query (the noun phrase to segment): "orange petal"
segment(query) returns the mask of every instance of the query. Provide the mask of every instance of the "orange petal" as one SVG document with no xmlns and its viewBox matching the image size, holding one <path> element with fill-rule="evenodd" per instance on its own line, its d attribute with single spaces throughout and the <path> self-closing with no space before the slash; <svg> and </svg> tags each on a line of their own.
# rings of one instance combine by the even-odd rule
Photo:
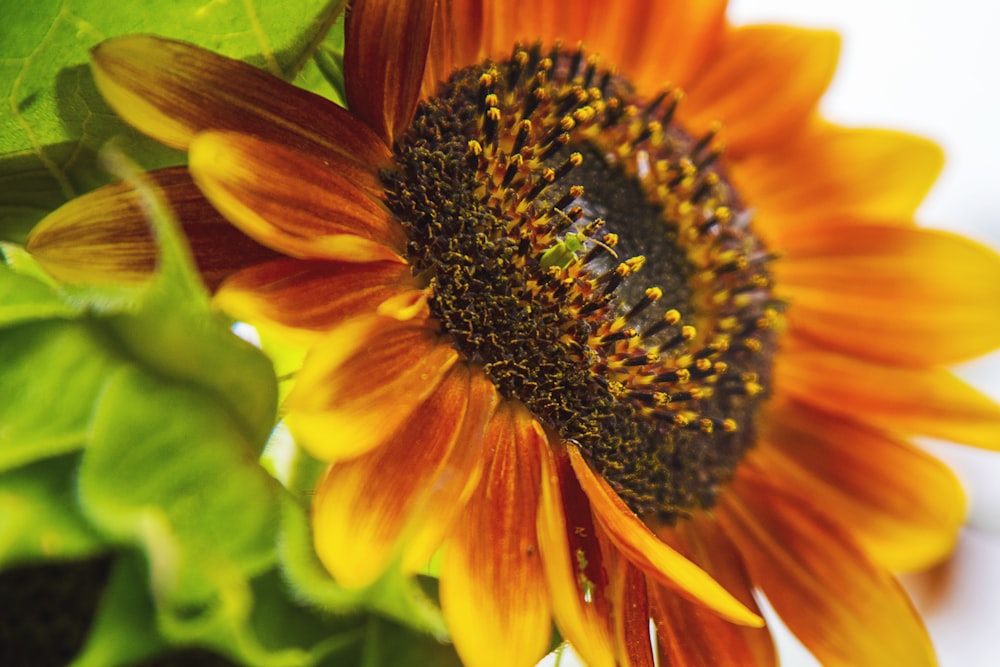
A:
<svg viewBox="0 0 1000 667">
<path fill-rule="evenodd" d="M 480 50 L 482 43 L 483 21 L 483 9 L 481 0 L 439 0 L 436 4 L 437 10 L 433 23 L 421 93 L 421 98 L 426 98 L 435 94 L 439 85 L 455 71 L 481 61 Z"/>
<path fill-rule="evenodd" d="M 649 576 L 674 589 L 680 594 L 709 608 L 730 621 L 755 627 L 763 625 L 762 618 L 749 609 L 700 568 L 658 539 L 649 529 L 625 504 L 603 479 L 593 472 L 575 447 L 568 447 L 570 460 L 581 486 L 589 498 L 598 521 L 618 549 Z"/>
<path fill-rule="evenodd" d="M 910 444 L 800 403 L 776 400 L 762 420 L 759 447 L 750 453 L 748 462 L 765 471 L 775 484 L 816 507 L 836 508 L 833 519 L 850 532 L 872 560 L 892 569 L 907 571 L 928 568 L 952 551 L 965 515 L 965 499 L 961 486 L 950 469 L 941 462 Z"/>
<path fill-rule="evenodd" d="M 759 667 L 778 664 L 775 648 L 767 628 L 750 628 L 729 623 L 702 607 L 682 598 L 666 587 L 650 582 L 650 594 L 660 653 L 660 663 L 678 667 L 713 667 L 717 665 Z M 669 544 L 703 568 L 719 581 L 749 608 L 761 614 L 753 594 L 753 586 L 739 553 L 714 520 L 703 514 L 692 518 L 680 520 L 675 528 L 662 528 L 656 533 Z"/>
<path fill-rule="evenodd" d="M 620 44 L 613 51 L 604 46 L 604 39 L 595 40 L 592 47 L 607 55 L 611 65 L 621 67 L 641 92 L 649 97 L 667 83 L 684 89 L 700 77 L 706 64 L 713 61 L 725 31 L 726 0 L 681 0 L 666 2 L 659 0 L 645 0 L 644 2 L 616 3 L 631 9 L 636 21 L 634 26 L 637 32 L 631 33 L 616 29 L 615 25 L 607 21 L 601 21 L 599 10 L 597 20 L 609 34 L 608 41 L 615 40 Z"/>
<path fill-rule="evenodd" d="M 744 466 L 727 492 L 721 494 L 718 520 L 737 545 L 751 575 L 790 630 L 802 641 L 825 666 L 887 665 L 930 666 L 935 664 L 933 649 L 918 614 L 890 572 L 871 563 L 840 526 L 776 490 L 767 481 Z"/>
<path fill-rule="evenodd" d="M 311 350 L 285 403 L 286 422 L 295 437 L 318 459 L 332 461 L 354 457 L 385 443 L 402 424 L 409 422 L 458 358 L 458 353 L 434 333 L 426 320 L 404 321 L 371 315 L 353 319 L 335 329 Z"/>
<path fill-rule="evenodd" d="M 395 259 L 405 246 L 405 237 L 400 225 L 381 202 L 371 198 L 348 177 L 339 172 L 339 162 L 330 162 L 246 135 L 210 132 L 201 134 L 190 144 L 190 168 L 197 185 L 224 216 L 260 242 L 292 256 L 363 261 L 375 259 Z M 357 237 L 349 246 L 367 248 L 371 251 L 357 256 L 345 251 L 345 237 Z"/>
<path fill-rule="evenodd" d="M 781 247 L 788 236 L 809 234 L 832 221 L 871 220 L 909 220 L 935 181 L 943 165 L 943 154 L 940 148 L 928 140 L 894 131 L 846 128 L 816 121 L 785 146 L 743 156 L 734 155 L 726 162 L 731 178 L 749 206 L 757 211 L 757 220 L 777 247 Z"/>
<path fill-rule="evenodd" d="M 248 268 L 225 282 L 215 297 L 216 304 L 235 319 L 280 331 L 284 337 L 302 343 L 312 343 L 322 334 L 354 316 L 373 313 L 389 298 L 416 289 L 408 266 L 397 262 L 375 262 L 367 263 L 314 260 L 281 259 Z"/>
<path fill-rule="evenodd" d="M 416 524 L 404 547 L 403 566 L 407 571 L 417 571 L 428 564 L 464 508 L 468 499 L 479 483 L 484 456 L 482 444 L 486 427 L 493 415 L 500 399 L 492 382 L 480 371 L 474 371 L 471 377 L 466 418 L 456 444 L 442 464 L 434 481 L 427 489 L 422 520 Z"/>
<path fill-rule="evenodd" d="M 411 122 L 417 104 L 426 61 L 436 3 L 432 1 L 401 3 L 384 0 L 365 0 L 353 3 L 348 12 L 345 31 L 344 72 L 348 105 L 352 112 L 365 121 L 390 148 L 397 137 L 405 131 Z"/>
<path fill-rule="evenodd" d="M 865 225 L 848 227 L 830 227 L 790 239 L 786 246 L 787 256 L 773 266 L 777 283 L 791 305 L 788 318 L 799 334 L 848 353 L 898 364 L 954 363 L 1000 348 L 1000 255 L 975 241 L 947 232 L 906 227 Z"/>
<path fill-rule="evenodd" d="M 352 117 L 347 111 L 323 98 L 291 85 L 253 66 L 221 56 L 187 43 L 146 35 L 130 35 L 105 40 L 92 51 L 92 70 L 101 93 L 118 114 L 137 129 L 170 146 L 185 150 L 195 134 L 208 130 L 228 130 L 249 133 L 269 141 L 314 153 L 338 155 L 362 165 L 379 165 L 391 157 L 388 149 L 369 128 Z"/>
<path fill-rule="evenodd" d="M 360 588 L 372 584 L 384 570 L 394 555 L 408 523 L 427 517 L 425 500 L 454 446 L 478 449 L 476 442 L 457 442 L 466 418 L 469 389 L 469 368 L 463 364 L 452 368 L 435 391 L 419 408 L 419 417 L 405 424 L 380 447 L 350 460 L 332 465 L 319 485 L 313 502 L 312 515 L 316 553 L 337 581 L 347 587 Z"/>
<path fill-rule="evenodd" d="M 560 631 L 586 663 L 594 667 L 613 667 L 616 663 L 615 641 L 616 633 L 612 620 L 608 573 L 588 499 L 580 487 L 564 449 L 560 446 L 558 453 L 550 446 L 542 453 L 542 490 L 538 524 L 538 536 L 555 618 Z"/>
<path fill-rule="evenodd" d="M 71 200 L 45 218 L 33 229 L 27 240 L 27 249 L 51 275 L 64 282 L 82 284 L 137 284 L 149 278 L 156 265 L 158 253 L 140 198 L 130 184 L 124 181 L 108 185 Z M 260 245 L 229 224 L 200 193 L 183 166 L 150 172 L 145 176 L 158 190 L 180 222 L 203 280 L 213 290 L 227 277 L 243 268 L 276 257 L 274 252 Z"/>
<path fill-rule="evenodd" d="M 687 96 L 679 111 L 682 123 L 689 132 L 700 135 L 716 121 L 721 121 L 724 128 L 722 135 L 730 153 L 735 156 L 746 154 L 784 141 L 808 120 L 830 82 L 836 69 L 840 41 L 835 32 L 802 29 L 779 26 L 746 26 L 728 30 L 710 62 L 687 87 Z"/>
<path fill-rule="evenodd" d="M 1000 406 L 944 369 L 885 366 L 834 353 L 792 348 L 780 351 L 774 371 L 775 391 L 849 420 L 865 423 L 887 432 L 908 435 L 923 435 L 988 449 L 1000 449 Z"/>
<path fill-rule="evenodd" d="M 503 402 L 487 428 L 484 440 L 486 460 L 481 481 L 469 500 L 454 533 L 446 543 L 442 563 L 440 585 L 441 604 L 457 651 L 465 664 L 473 666 L 535 664 L 545 653 L 550 637 L 550 608 L 536 534 L 540 477 L 540 450 L 547 447 L 545 435 L 535 420 L 519 403 Z"/>
<path fill-rule="evenodd" d="M 667 2 L 659 0 L 636 0 L 629 2 L 576 3 L 570 11 L 557 3 L 538 3 L 528 11 L 510 11 L 509 4 L 501 1 L 483 2 L 484 26 L 483 35 L 484 53 L 495 58 L 508 58 L 516 42 L 529 45 L 539 41 L 548 46 L 559 40 L 567 48 L 573 48 L 582 41 L 588 53 L 600 55 L 603 66 L 621 71 L 647 96 L 655 95 L 664 84 L 686 85 L 696 74 L 718 44 L 724 27 L 725 0 L 682 0 Z"/>
</svg>

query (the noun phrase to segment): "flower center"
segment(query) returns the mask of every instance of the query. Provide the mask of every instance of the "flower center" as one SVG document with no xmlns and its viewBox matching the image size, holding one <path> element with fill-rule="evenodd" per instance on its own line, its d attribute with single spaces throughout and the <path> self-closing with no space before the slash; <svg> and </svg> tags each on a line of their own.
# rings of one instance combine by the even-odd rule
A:
<svg viewBox="0 0 1000 667">
<path fill-rule="evenodd" d="M 754 418 L 769 385 L 779 303 L 772 299 L 767 265 L 773 258 L 751 231 L 749 216 L 719 166 L 711 135 L 694 139 L 671 121 L 681 95 L 669 90 L 651 99 L 638 98 L 627 81 L 600 67 L 597 58 L 557 48 L 546 55 L 538 47 L 516 48 L 510 60 L 456 71 L 435 97 L 421 103 L 412 125 L 395 147 L 396 168 L 383 173 L 388 203 L 409 235 L 408 253 L 415 272 L 430 286 L 432 314 L 469 363 L 479 365 L 506 398 L 521 401 L 545 427 L 576 446 L 637 514 L 670 520 L 711 504 L 754 440 Z"/>
</svg>

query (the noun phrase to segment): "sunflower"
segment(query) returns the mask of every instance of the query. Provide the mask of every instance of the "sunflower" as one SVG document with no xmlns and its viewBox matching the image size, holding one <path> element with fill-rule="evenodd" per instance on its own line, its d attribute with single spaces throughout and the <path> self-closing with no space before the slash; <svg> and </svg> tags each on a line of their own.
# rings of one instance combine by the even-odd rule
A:
<svg viewBox="0 0 1000 667">
<path fill-rule="evenodd" d="M 987 448 L 1000 442 L 1000 409 L 943 368 L 1000 345 L 1000 262 L 994 253 L 960 236 L 915 227 L 912 215 L 941 169 L 941 153 L 928 141 L 893 132 L 842 128 L 819 118 L 815 108 L 835 69 L 839 42 L 832 32 L 726 24 L 724 1 L 538 3 L 529 9 L 490 1 L 393 2 L 356 0 L 347 15 L 344 63 L 348 111 L 251 67 L 182 43 L 142 35 L 111 39 L 93 52 L 94 77 L 110 105 L 138 130 L 189 154 L 189 166 L 150 173 L 174 207 L 217 304 L 236 318 L 310 349 L 283 409 L 297 441 L 329 465 L 317 488 L 312 511 L 316 553 L 344 586 L 365 587 L 395 563 L 416 572 L 440 551 L 440 600 L 459 654 L 471 665 L 531 665 L 547 650 L 552 620 L 589 665 L 712 664 L 775 664 L 775 651 L 754 595 L 760 591 L 792 631 L 826 665 L 934 664 L 931 641 L 892 572 L 924 568 L 948 554 L 964 515 L 964 495 L 952 472 L 908 441 L 920 434 Z M 28 247 L 53 274 L 68 280 L 133 280 L 148 274 L 156 255 L 129 187 L 114 184 L 70 203 L 36 228 Z"/>
</svg>

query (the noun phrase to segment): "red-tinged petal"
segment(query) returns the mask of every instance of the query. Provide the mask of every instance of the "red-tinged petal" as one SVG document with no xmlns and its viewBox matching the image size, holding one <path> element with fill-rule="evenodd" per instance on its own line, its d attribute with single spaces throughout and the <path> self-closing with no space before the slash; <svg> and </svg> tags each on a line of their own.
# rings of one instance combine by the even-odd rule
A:
<svg viewBox="0 0 1000 667">
<path fill-rule="evenodd" d="M 908 221 L 935 181 L 943 165 L 943 154 L 940 148 L 926 139 L 887 130 L 851 129 L 817 121 L 784 146 L 743 156 L 733 156 L 727 163 L 729 174 L 746 202 L 757 211 L 757 220 L 775 247 L 781 247 L 788 236 L 808 235 L 818 228 L 847 220 Z"/>
<path fill-rule="evenodd" d="M 370 197 L 338 169 L 340 163 L 327 161 L 246 135 L 209 132 L 201 134 L 191 143 L 189 168 L 196 182 L 208 199 L 234 224 L 262 243 L 289 255 L 301 257 L 365 261 L 376 258 L 392 260 L 405 248 L 405 236 L 401 227 L 382 202 Z M 376 257 L 356 257 L 344 252 L 345 235 L 360 239 L 350 245 L 369 247 Z M 386 246 L 379 253 L 378 245 Z"/>
<path fill-rule="evenodd" d="M 836 33 L 779 26 L 747 26 L 728 30 L 710 62 L 686 88 L 687 96 L 679 112 L 686 129 L 696 134 L 706 132 L 714 122 L 721 121 L 724 129 L 722 135 L 729 153 L 736 156 L 781 143 L 809 120 L 820 98 L 832 79 L 837 63 L 840 42 Z"/>
<path fill-rule="evenodd" d="M 496 409 L 500 399 L 494 385 L 481 371 L 473 371 L 468 392 L 468 410 L 455 446 L 442 464 L 436 477 L 427 489 L 422 520 L 415 525 L 404 546 L 403 567 L 408 571 L 417 571 L 427 565 L 456 521 L 472 493 L 478 487 L 484 458 L 483 443 L 486 428 Z"/>
<path fill-rule="evenodd" d="M 885 665 L 935 666 L 933 649 L 917 612 L 889 571 L 870 562 L 842 527 L 783 493 L 745 467 L 721 496 L 717 518 L 739 549 L 751 576 L 788 627 L 824 665 L 851 667 L 881 667 Z"/>
<path fill-rule="evenodd" d="M 775 484 L 816 507 L 836 508 L 833 519 L 850 532 L 869 556 L 878 563 L 897 571 L 919 570 L 933 565 L 951 552 L 964 519 L 966 505 L 963 491 L 953 472 L 941 462 L 908 443 L 800 403 L 775 400 L 762 420 L 759 446 L 749 454 L 748 462 L 765 471 Z"/>
<path fill-rule="evenodd" d="M 483 0 L 438 0 L 436 14 L 434 18 L 426 66 L 424 72 L 421 97 L 426 98 L 435 94 L 440 84 L 446 80 L 455 71 L 481 61 L 480 50 L 482 46 L 483 20 Z"/>
<path fill-rule="evenodd" d="M 266 140 L 308 152 L 340 156 L 364 166 L 380 165 L 389 159 L 390 152 L 371 130 L 345 110 L 323 98 L 291 85 L 253 66 L 221 56 L 187 43 L 146 35 L 130 35 L 106 40 L 92 51 L 92 68 L 98 88 L 115 111 L 137 129 L 170 146 L 185 150 L 196 133 L 208 130 L 227 130 L 249 133 Z"/>
<path fill-rule="evenodd" d="M 627 558 L 651 577 L 672 588 L 685 597 L 704 605 L 730 621 L 759 628 L 763 623 L 762 618 L 749 609 L 703 570 L 657 538 L 614 492 L 605 481 L 594 473 L 575 447 L 569 447 L 569 458 L 580 484 L 590 501 L 597 519 L 615 545 Z"/>
<path fill-rule="evenodd" d="M 775 278 L 791 306 L 788 317 L 796 332 L 823 344 L 857 356 L 894 363 L 916 365 L 952 363 L 978 356 L 1000 347 L 1000 254 L 969 239 L 947 232 L 909 227 L 868 225 L 847 227 L 830 227 L 787 240 L 785 257 L 774 265 Z"/>
<path fill-rule="evenodd" d="M 536 531 L 540 478 L 540 451 L 547 447 L 546 437 L 537 422 L 520 404 L 505 402 L 499 406 L 484 435 L 486 458 L 482 479 L 470 498 L 453 534 L 445 544 L 440 579 L 441 604 L 457 651 L 465 664 L 473 666 L 534 665 L 544 654 L 549 642 L 551 617 L 548 593 L 539 552 Z"/>
<path fill-rule="evenodd" d="M 660 663 L 678 667 L 713 667 L 717 665 L 759 667 L 778 664 L 775 647 L 767 628 L 750 628 L 729 623 L 699 605 L 684 599 L 665 587 L 650 581 L 650 595 L 660 654 Z M 715 522 L 706 516 L 699 515 L 679 522 L 675 528 L 662 528 L 656 532 L 665 541 L 711 574 L 749 608 L 761 614 L 753 594 L 753 584 L 737 550 Z"/>
<path fill-rule="evenodd" d="M 616 634 L 612 619 L 609 581 L 603 552 L 597 538 L 597 529 L 590 508 L 590 503 L 577 481 L 564 449 L 560 447 L 558 453 L 551 446 L 542 452 L 542 490 L 538 524 L 538 535 L 555 619 L 560 631 L 586 663 L 593 667 L 613 667 L 616 663 Z"/>
<path fill-rule="evenodd" d="M 457 359 L 458 353 L 435 334 L 425 320 L 402 321 L 372 315 L 355 318 L 338 327 L 312 348 L 285 403 L 286 422 L 295 437 L 318 459 L 332 461 L 354 457 L 385 443 L 399 427 L 414 418 L 424 401 L 434 392 L 444 376 Z"/>
<path fill-rule="evenodd" d="M 887 366 L 871 363 L 849 356 L 790 346 L 780 353 L 774 368 L 774 384 L 776 392 L 840 416 L 849 421 L 858 421 L 890 433 L 928 436 L 987 449 L 1000 449 L 1000 406 L 944 369 Z"/>
<path fill-rule="evenodd" d="M 379 577 L 397 552 L 407 524 L 426 517 L 426 499 L 454 446 L 475 448 L 475 443 L 458 442 L 466 416 L 470 382 L 468 366 L 459 365 L 452 368 L 435 391 L 418 409 L 419 416 L 401 426 L 382 446 L 355 458 L 331 466 L 318 486 L 312 509 L 314 540 L 317 555 L 338 582 L 349 588 L 360 588 L 370 585 Z"/>
<path fill-rule="evenodd" d="M 415 291 L 419 294 L 408 266 L 397 262 L 376 262 L 368 263 L 289 259 L 285 258 L 251 267 L 235 275 L 223 284 L 215 298 L 216 304 L 235 319 L 275 330 L 285 338 L 302 343 L 312 343 L 321 335 L 354 316 L 375 313 L 381 304 L 390 298 Z"/>
<path fill-rule="evenodd" d="M 156 266 L 158 251 L 140 197 L 127 181 L 105 186 L 69 201 L 44 219 L 33 229 L 27 240 L 27 249 L 51 275 L 64 282 L 80 284 L 137 284 L 149 278 Z M 164 199 L 181 224 L 202 278 L 209 288 L 214 290 L 225 278 L 244 268 L 276 257 L 276 253 L 256 242 L 229 224 L 200 193 L 184 167 L 174 167 L 148 173 L 144 177 Z"/>
<path fill-rule="evenodd" d="M 652 651 L 652 642 L 650 632 L 650 612 L 646 580 L 642 572 L 623 558 L 612 569 L 611 582 L 616 624 L 616 641 L 621 663 L 634 667 L 654 667 L 655 663 Z"/>
<path fill-rule="evenodd" d="M 400 3 L 389 0 L 357 0 L 348 11 L 345 32 L 344 73 L 348 104 L 353 113 L 364 121 L 391 147 L 396 139 L 410 124 L 418 101 L 436 9 L 436 0 Z"/>
</svg>

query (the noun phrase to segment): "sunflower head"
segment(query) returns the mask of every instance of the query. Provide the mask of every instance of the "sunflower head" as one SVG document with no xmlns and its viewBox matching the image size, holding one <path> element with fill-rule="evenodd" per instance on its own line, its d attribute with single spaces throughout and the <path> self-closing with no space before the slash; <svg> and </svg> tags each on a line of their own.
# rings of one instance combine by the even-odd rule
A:
<svg viewBox="0 0 1000 667">
<path fill-rule="evenodd" d="M 756 599 L 761 592 L 808 648 L 828 665 L 934 664 L 925 630 L 891 571 L 933 564 L 951 549 L 965 504 L 952 473 L 906 440 L 916 434 L 992 447 L 1000 440 L 1000 409 L 942 368 L 999 346 L 995 285 L 1000 283 L 1000 259 L 971 241 L 913 226 L 913 213 L 941 168 L 940 150 L 928 142 L 896 133 L 842 128 L 817 118 L 816 105 L 833 73 L 839 42 L 828 32 L 726 24 L 724 2 L 543 3 L 528 12 L 491 2 L 356 2 L 347 16 L 344 68 L 349 112 L 236 62 L 175 42 L 137 36 L 107 42 L 94 53 L 97 81 L 116 110 L 142 131 L 189 152 L 189 168 L 151 175 L 177 207 L 197 258 L 215 255 L 198 220 L 229 221 L 235 251 L 218 263 L 216 303 L 235 317 L 309 347 L 283 410 L 294 436 L 327 467 L 311 505 L 316 554 L 344 586 L 364 589 L 396 563 L 412 573 L 441 553 L 441 601 L 456 647 L 470 665 L 532 664 L 547 647 L 551 620 L 591 664 L 686 664 L 774 664 L 776 656 Z M 54 230 L 72 227 L 82 210 L 71 205 L 38 228 L 29 247 L 58 269 Z M 83 228 L 93 229 L 93 210 L 123 202 L 120 187 L 93 194 Z M 134 207 L 118 206 L 117 231 L 143 224 Z M 149 251 L 133 233 L 123 258 Z"/>
</svg>

